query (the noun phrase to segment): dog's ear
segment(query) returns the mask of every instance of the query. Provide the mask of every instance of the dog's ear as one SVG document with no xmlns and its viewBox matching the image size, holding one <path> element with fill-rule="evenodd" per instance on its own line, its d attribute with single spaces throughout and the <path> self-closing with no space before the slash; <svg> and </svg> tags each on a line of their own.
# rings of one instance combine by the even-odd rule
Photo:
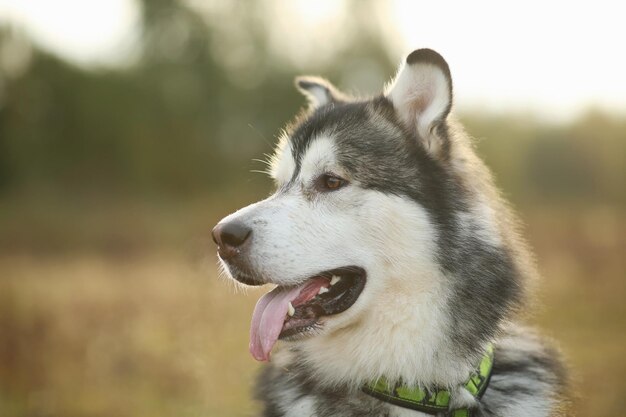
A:
<svg viewBox="0 0 626 417">
<path fill-rule="evenodd" d="M 394 80 L 387 89 L 385 95 L 393 104 L 402 122 L 406 124 L 408 128 L 415 131 L 427 150 L 436 157 L 446 153 L 449 146 L 447 135 L 446 120 L 452 105 L 452 83 L 450 71 L 447 63 L 441 55 L 430 49 L 418 49 L 409 54 Z"/>
<path fill-rule="evenodd" d="M 328 81 L 320 77 L 308 76 L 300 76 L 295 78 L 295 84 L 299 91 L 303 93 L 313 108 L 321 107 L 327 104 L 347 101 L 347 97 L 342 93 Z"/>
</svg>

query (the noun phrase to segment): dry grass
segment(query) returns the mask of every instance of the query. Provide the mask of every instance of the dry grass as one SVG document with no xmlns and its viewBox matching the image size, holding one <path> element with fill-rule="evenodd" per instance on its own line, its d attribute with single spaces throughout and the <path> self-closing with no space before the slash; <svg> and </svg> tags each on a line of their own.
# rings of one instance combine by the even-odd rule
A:
<svg viewBox="0 0 626 417">
<path fill-rule="evenodd" d="M 552 210 L 537 212 L 528 219 L 531 239 L 538 255 L 543 277 L 538 298 L 539 311 L 534 320 L 548 335 L 556 338 L 572 367 L 572 377 L 578 396 L 576 402 L 579 416 L 612 416 L 623 415 L 626 408 L 626 289 L 626 217 L 622 211 L 604 207 L 571 212 Z"/>
<path fill-rule="evenodd" d="M 247 352 L 248 323 L 258 291 L 235 295 L 231 285 L 217 278 L 213 257 L 200 263 L 178 253 L 153 250 L 128 258 L 119 258 L 92 253 L 46 256 L 7 254 L 0 258 L 0 416 L 252 416 L 258 411 L 250 393 L 257 366 Z M 599 209 L 569 214 L 543 210 L 531 214 L 527 220 L 545 278 L 542 286 L 541 309 L 534 319 L 547 333 L 557 338 L 583 382 L 580 386 L 579 416 L 619 416 L 626 407 L 626 362 L 624 358 L 626 311 L 624 300 L 626 292 L 625 271 L 626 219 L 615 210 Z"/>
<path fill-rule="evenodd" d="M 247 353 L 247 325 L 257 293 L 245 297 L 233 295 L 228 285 L 218 282 L 215 275 L 190 268 L 187 260 L 171 254 L 155 254 L 130 261 L 120 262 L 95 256 L 38 260 L 31 257 L 5 258 L 0 262 L 3 278 L 0 282 L 0 411 L 2 416 L 172 416 L 194 416 L 253 415 L 253 408 L 249 392 L 256 366 Z"/>
</svg>

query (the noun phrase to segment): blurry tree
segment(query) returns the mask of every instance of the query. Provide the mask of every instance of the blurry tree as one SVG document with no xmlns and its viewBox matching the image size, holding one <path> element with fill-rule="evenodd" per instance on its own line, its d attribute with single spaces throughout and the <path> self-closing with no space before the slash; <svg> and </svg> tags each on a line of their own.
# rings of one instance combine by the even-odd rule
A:
<svg viewBox="0 0 626 417">
<path fill-rule="evenodd" d="M 464 115 L 463 120 L 468 131 L 475 137 L 478 150 L 495 173 L 496 179 L 508 196 L 518 202 L 535 203 L 540 202 L 554 204 L 585 204 L 594 203 L 605 204 L 626 203 L 626 190 L 623 185 L 626 178 L 626 120 L 592 110 L 570 123 L 550 125 L 531 116 L 521 114 L 501 116 L 478 114 Z"/>
<path fill-rule="evenodd" d="M 136 65 L 124 70 L 99 70 L 78 68 L 36 48 L 29 66 L 18 77 L 3 77 L 6 92 L 0 122 L 0 149 L 4 150 L 0 164 L 0 187 L 5 192 L 33 187 L 79 193 L 94 189 L 112 193 L 206 193 L 220 184 L 226 185 L 241 182 L 249 168 L 264 169 L 249 163 L 250 159 L 270 150 L 274 132 L 303 105 L 303 99 L 295 92 L 291 80 L 296 71 L 270 45 L 267 18 L 273 2 L 234 3 L 201 10 L 192 4 L 174 0 L 142 1 L 141 54 Z M 380 74 L 391 70 L 392 64 L 381 43 L 353 36 L 343 52 L 342 63 L 356 62 L 381 68 Z M 14 31 L 4 30 L 1 35 L 3 45 L 13 42 Z M 335 67 L 319 69 L 332 76 L 342 72 Z M 353 33 L 363 36 L 373 31 L 354 28 Z"/>
<path fill-rule="evenodd" d="M 182 195 L 207 195 L 236 184 L 267 184 L 261 175 L 250 175 L 249 170 L 263 170 L 263 165 L 249 161 L 271 151 L 275 133 L 305 103 L 292 86 L 292 77 L 304 69 L 326 76 L 348 91 L 375 91 L 394 72 L 397 51 L 386 44 L 385 30 L 375 18 L 377 2 L 346 1 L 337 33 L 328 30 L 333 42 L 319 45 L 294 34 L 294 42 L 275 28 L 284 19 L 279 10 L 289 4 L 279 0 L 252 2 L 206 2 L 195 0 L 142 0 L 140 55 L 125 69 L 79 68 L 28 44 L 16 28 L 4 28 L 0 34 L 0 195 L 47 190 L 51 194 L 70 196 L 94 192 L 111 196 Z M 521 198 L 546 197 L 582 200 L 600 195 L 614 201 L 623 201 L 624 149 L 626 127 L 622 121 L 592 113 L 569 127 L 546 127 L 531 119 L 477 115 L 466 116 L 470 133 L 480 138 L 479 147 L 507 190 Z M 15 69 L 20 53 L 25 56 L 20 71 Z"/>
</svg>

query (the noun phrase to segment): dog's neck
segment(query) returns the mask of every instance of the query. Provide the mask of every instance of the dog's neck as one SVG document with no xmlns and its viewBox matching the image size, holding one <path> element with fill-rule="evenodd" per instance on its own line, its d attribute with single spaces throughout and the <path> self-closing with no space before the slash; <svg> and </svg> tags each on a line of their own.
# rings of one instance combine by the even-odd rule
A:
<svg viewBox="0 0 626 417">
<path fill-rule="evenodd" d="M 448 336 L 451 329 L 450 318 L 443 314 L 445 299 L 433 299 L 429 293 L 418 295 L 413 294 L 409 316 L 397 317 L 397 311 L 407 311 L 407 306 L 401 309 L 395 308 L 398 301 L 393 295 L 366 312 L 366 316 L 354 323 L 335 332 L 320 335 L 300 342 L 283 344 L 273 358 L 278 366 L 301 368 L 307 373 L 307 378 L 327 387 L 346 387 L 356 389 L 381 377 L 392 383 L 401 382 L 407 385 L 423 387 L 453 387 L 462 384 L 474 369 L 490 341 L 486 341 L 472 354 L 464 353 L 455 347 Z"/>
</svg>

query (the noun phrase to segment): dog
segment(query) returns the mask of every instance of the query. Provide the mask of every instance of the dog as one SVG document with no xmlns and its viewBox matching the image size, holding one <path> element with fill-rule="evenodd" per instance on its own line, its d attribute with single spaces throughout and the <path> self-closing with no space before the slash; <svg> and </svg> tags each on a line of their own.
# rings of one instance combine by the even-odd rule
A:
<svg viewBox="0 0 626 417">
<path fill-rule="evenodd" d="M 265 417 L 329 416 L 491 416 L 508 417 L 565 415 L 568 404 L 566 369 L 556 349 L 532 330 L 515 323 L 527 297 L 526 284 L 536 276 L 532 255 L 520 235 L 518 224 L 492 182 L 491 174 L 474 152 L 471 140 L 451 113 L 453 96 L 450 68 L 442 56 L 429 48 L 411 52 L 388 87 L 379 96 L 361 100 L 342 93 L 329 82 L 317 77 L 297 77 L 296 86 L 309 100 L 309 108 L 286 128 L 270 161 L 270 173 L 276 184 L 275 193 L 224 218 L 212 230 L 221 264 L 228 275 L 245 286 L 272 284 L 276 287 L 259 299 L 251 319 L 250 352 L 256 360 L 269 362 L 261 372 L 257 392 Z"/>
</svg>

